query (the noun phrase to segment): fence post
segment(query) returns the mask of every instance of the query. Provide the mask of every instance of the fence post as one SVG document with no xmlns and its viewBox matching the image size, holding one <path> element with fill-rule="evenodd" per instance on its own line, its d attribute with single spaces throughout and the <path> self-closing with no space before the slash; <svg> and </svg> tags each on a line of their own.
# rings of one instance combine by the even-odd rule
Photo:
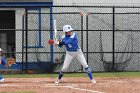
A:
<svg viewBox="0 0 140 93">
<path fill-rule="evenodd" d="M 88 37 L 88 16 L 90 15 L 89 11 L 86 15 L 86 40 L 87 38 L 86 43 L 87 49 L 86 47 L 87 57 L 87 64 L 88 62 L 88 40 L 89 42 Z"/>
<path fill-rule="evenodd" d="M 25 20 L 25 13 L 22 17 L 22 72 L 23 74 L 24 65 L 23 61 L 24 63 L 24 34 L 25 30 L 24 26 Z"/>
<path fill-rule="evenodd" d="M 113 55 L 112 59 L 113 63 L 112 69 L 114 72 L 115 68 L 115 52 L 114 54 L 115 50 L 115 7 L 113 5 L 113 38 L 112 36 L 113 40 L 113 44 L 112 47 L 113 51 Z"/>
<path fill-rule="evenodd" d="M 53 14 L 52 11 L 53 13 L 52 6 L 50 6 L 50 7 L 50 39 L 53 39 Z M 50 54 L 51 52 L 50 57 L 50 62 L 53 63 L 53 54 L 54 56 L 53 51 L 53 45 L 51 45 L 50 48 Z"/>
<path fill-rule="evenodd" d="M 25 29 L 26 35 L 25 33 L 26 41 L 26 58 L 25 56 L 26 60 L 26 66 L 25 64 L 26 74 L 27 72 L 27 68 L 28 64 L 27 66 L 28 56 L 28 13 L 27 15 L 28 11 L 27 13 L 28 10 L 29 9 L 25 8 Z"/>
<path fill-rule="evenodd" d="M 83 14 L 84 13 L 80 12 L 81 20 L 81 49 L 83 52 L 84 54 L 83 47 Z M 83 66 L 81 66 L 82 72 L 83 70 Z"/>
</svg>

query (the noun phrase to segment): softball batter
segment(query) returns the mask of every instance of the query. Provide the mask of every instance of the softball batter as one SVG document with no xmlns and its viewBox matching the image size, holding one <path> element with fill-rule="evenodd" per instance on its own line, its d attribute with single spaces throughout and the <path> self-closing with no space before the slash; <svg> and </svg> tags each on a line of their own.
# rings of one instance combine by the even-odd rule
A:
<svg viewBox="0 0 140 93">
<path fill-rule="evenodd" d="M 92 83 L 96 83 L 96 82 L 93 78 L 92 73 L 87 63 L 82 51 L 81 50 L 78 44 L 78 41 L 76 33 L 74 33 L 72 27 L 69 25 L 64 25 L 63 28 L 63 32 L 65 32 L 65 35 L 62 36 L 62 40 L 61 42 L 57 41 L 54 41 L 54 45 L 59 45 L 57 46 L 62 47 L 64 44 L 66 48 L 66 56 L 64 61 L 63 66 L 59 73 L 58 80 L 54 82 L 56 83 L 59 83 L 60 82 L 62 77 L 63 77 L 63 72 L 66 72 L 67 70 L 67 69 L 72 61 L 73 58 L 76 58 L 85 69 L 88 75 L 88 76 Z"/>
</svg>

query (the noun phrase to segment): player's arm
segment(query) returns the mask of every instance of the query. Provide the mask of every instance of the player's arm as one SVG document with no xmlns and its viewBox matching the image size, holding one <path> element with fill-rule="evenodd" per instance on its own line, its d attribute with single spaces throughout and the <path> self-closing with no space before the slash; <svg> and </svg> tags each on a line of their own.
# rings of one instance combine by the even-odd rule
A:
<svg viewBox="0 0 140 93">
<path fill-rule="evenodd" d="M 75 40 L 76 36 L 75 32 L 67 41 L 63 40 L 64 38 L 64 36 L 62 36 L 62 41 L 49 40 L 48 42 L 50 45 L 54 45 L 53 44 L 57 46 L 62 47 L 64 45 L 69 44 Z"/>
<path fill-rule="evenodd" d="M 74 36 L 72 36 L 66 41 L 63 40 L 63 38 L 61 42 L 59 42 L 58 46 L 61 47 L 64 45 L 69 44 L 75 40 Z"/>
<path fill-rule="evenodd" d="M 62 40 L 61 42 L 59 42 L 58 46 L 61 47 L 65 44 L 64 43 Z"/>
<path fill-rule="evenodd" d="M 63 40 L 61 41 L 56 41 L 51 39 L 47 41 L 49 42 L 48 43 L 51 45 L 53 45 L 61 47 L 64 45 L 64 41 Z"/>
<path fill-rule="evenodd" d="M 57 41 L 54 41 L 54 45 L 57 46 L 61 47 L 66 44 L 63 42 L 65 41 L 64 38 L 65 40 L 65 35 L 63 35 L 61 40 Z"/>
<path fill-rule="evenodd" d="M 61 47 L 64 45 L 69 44 L 75 39 L 71 38 L 66 41 L 57 42 L 55 45 L 59 45 L 57 46 Z"/>
</svg>

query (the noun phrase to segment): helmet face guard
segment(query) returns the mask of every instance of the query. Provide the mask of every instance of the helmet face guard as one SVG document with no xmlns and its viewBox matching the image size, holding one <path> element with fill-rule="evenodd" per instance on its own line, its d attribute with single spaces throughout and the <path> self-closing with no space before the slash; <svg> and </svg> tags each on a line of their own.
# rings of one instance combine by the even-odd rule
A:
<svg viewBox="0 0 140 93">
<path fill-rule="evenodd" d="M 63 28 L 63 32 L 68 32 L 73 30 L 71 26 L 69 25 L 64 25 Z"/>
</svg>

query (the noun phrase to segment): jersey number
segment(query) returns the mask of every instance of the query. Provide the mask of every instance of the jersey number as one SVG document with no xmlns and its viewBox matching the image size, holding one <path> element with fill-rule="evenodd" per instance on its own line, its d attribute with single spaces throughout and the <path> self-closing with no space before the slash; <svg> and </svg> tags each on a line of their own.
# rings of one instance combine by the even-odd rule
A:
<svg viewBox="0 0 140 93">
<path fill-rule="evenodd" d="M 71 48 L 72 48 L 71 44 L 68 44 L 68 47 Z"/>
</svg>

